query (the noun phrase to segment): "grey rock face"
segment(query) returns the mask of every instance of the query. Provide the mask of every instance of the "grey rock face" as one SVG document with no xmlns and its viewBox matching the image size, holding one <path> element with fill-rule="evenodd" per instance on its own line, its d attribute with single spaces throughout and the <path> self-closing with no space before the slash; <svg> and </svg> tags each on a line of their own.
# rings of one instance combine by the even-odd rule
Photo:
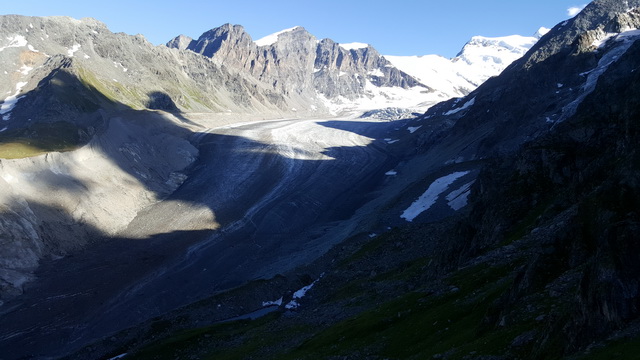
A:
<svg viewBox="0 0 640 360">
<path fill-rule="evenodd" d="M 371 46 L 359 49 L 347 50 L 328 38 L 319 41 L 301 26 L 279 34 L 275 42 L 261 46 L 255 43 L 241 26 L 227 24 L 203 34 L 199 39 L 190 43 L 187 49 L 213 59 L 217 63 L 235 73 L 248 73 L 254 78 L 272 87 L 274 91 L 290 94 L 315 97 L 316 91 L 331 99 L 341 96 L 351 99 L 364 96 L 367 81 L 378 87 L 395 86 L 405 88 L 420 86 L 426 87 L 410 76 L 394 67 Z M 187 43 L 177 38 L 166 44 L 170 47 L 179 48 Z"/>
<path fill-rule="evenodd" d="M 187 36 L 183 35 L 178 36 L 167 43 L 166 46 L 170 48 L 175 48 L 181 50 L 185 50 L 190 46 L 193 41 L 193 39 Z"/>
</svg>

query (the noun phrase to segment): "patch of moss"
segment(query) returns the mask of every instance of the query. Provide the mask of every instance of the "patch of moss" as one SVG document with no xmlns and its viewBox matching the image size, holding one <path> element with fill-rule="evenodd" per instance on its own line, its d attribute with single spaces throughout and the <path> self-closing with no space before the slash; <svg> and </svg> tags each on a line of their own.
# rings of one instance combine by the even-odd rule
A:
<svg viewBox="0 0 640 360">
<path fill-rule="evenodd" d="M 0 158 L 9 159 L 17 159 L 35 156 L 49 152 L 61 152 L 73 150 L 81 146 L 81 141 L 78 127 L 68 122 L 57 122 L 55 123 L 44 123 L 36 124 L 28 128 L 6 132 L 0 135 Z"/>
<path fill-rule="evenodd" d="M 108 101 L 114 104 L 123 104 L 133 109 L 138 110 L 145 109 L 142 105 L 147 99 L 147 96 L 142 94 L 134 87 L 127 87 L 116 81 L 109 81 L 100 79 L 92 72 L 81 67 L 78 71 L 79 78 L 83 85 L 105 97 Z"/>
</svg>

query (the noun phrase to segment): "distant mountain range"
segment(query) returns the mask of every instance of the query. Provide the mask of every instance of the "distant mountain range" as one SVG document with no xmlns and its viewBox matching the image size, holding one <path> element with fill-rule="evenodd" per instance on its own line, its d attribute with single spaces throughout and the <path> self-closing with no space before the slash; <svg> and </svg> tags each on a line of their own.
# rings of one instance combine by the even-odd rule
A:
<svg viewBox="0 0 640 360">
<path fill-rule="evenodd" d="M 540 28 L 533 37 L 525 37 L 517 35 L 493 38 L 478 36 L 474 37 L 465 45 L 457 56 L 452 59 L 448 59 L 438 55 L 410 56 L 385 56 L 393 65 L 436 90 L 442 99 L 465 96 L 482 84 L 489 78 L 498 75 L 510 64 L 524 55 L 550 29 Z"/>
</svg>

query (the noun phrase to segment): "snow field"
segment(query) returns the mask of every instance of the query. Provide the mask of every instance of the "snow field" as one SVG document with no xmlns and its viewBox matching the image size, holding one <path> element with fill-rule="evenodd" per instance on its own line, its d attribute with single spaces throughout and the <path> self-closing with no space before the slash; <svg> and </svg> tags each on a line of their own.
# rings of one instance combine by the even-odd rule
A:
<svg viewBox="0 0 640 360">
<path fill-rule="evenodd" d="M 429 187 L 422 196 L 412 203 L 410 207 L 405 210 L 400 217 L 411 223 L 419 215 L 433 206 L 442 193 L 446 191 L 450 185 L 458 179 L 470 173 L 468 170 L 463 172 L 455 172 L 437 179 Z"/>
<path fill-rule="evenodd" d="M 262 38 L 255 41 L 254 42 L 256 45 L 261 46 L 269 46 L 274 44 L 277 42 L 279 35 L 289 32 L 290 32 L 298 28 L 300 26 L 296 26 L 296 27 L 291 28 L 280 31 L 266 36 Z"/>
</svg>

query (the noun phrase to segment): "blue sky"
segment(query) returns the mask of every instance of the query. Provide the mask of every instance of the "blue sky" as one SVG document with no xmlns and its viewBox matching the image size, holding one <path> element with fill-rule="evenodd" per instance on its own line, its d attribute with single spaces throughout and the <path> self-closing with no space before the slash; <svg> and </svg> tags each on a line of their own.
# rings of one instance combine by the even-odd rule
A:
<svg viewBox="0 0 640 360">
<path fill-rule="evenodd" d="M 181 33 L 196 38 L 205 31 L 225 23 L 242 24 L 254 40 L 280 30 L 300 25 L 319 38 L 330 38 L 340 43 L 359 42 L 370 43 L 384 55 L 414 55 L 437 54 L 452 58 L 470 37 L 476 35 L 490 36 L 531 35 L 541 26 L 551 27 L 569 17 L 568 8 L 583 6 L 588 0 L 519 0 L 515 1 L 499 0 L 436 0 L 370 0 L 366 1 L 324 0 L 309 2 L 297 0 L 244 0 L 206 1 L 184 0 L 127 1 L 115 0 L 94 2 L 83 0 L 50 1 L 36 0 L 22 0 L 3 3 L 0 9 L 1 14 L 15 14 L 35 16 L 64 15 L 76 18 L 93 17 L 105 23 L 112 31 L 133 34 L 143 34 L 153 44 L 162 44 Z"/>
</svg>

